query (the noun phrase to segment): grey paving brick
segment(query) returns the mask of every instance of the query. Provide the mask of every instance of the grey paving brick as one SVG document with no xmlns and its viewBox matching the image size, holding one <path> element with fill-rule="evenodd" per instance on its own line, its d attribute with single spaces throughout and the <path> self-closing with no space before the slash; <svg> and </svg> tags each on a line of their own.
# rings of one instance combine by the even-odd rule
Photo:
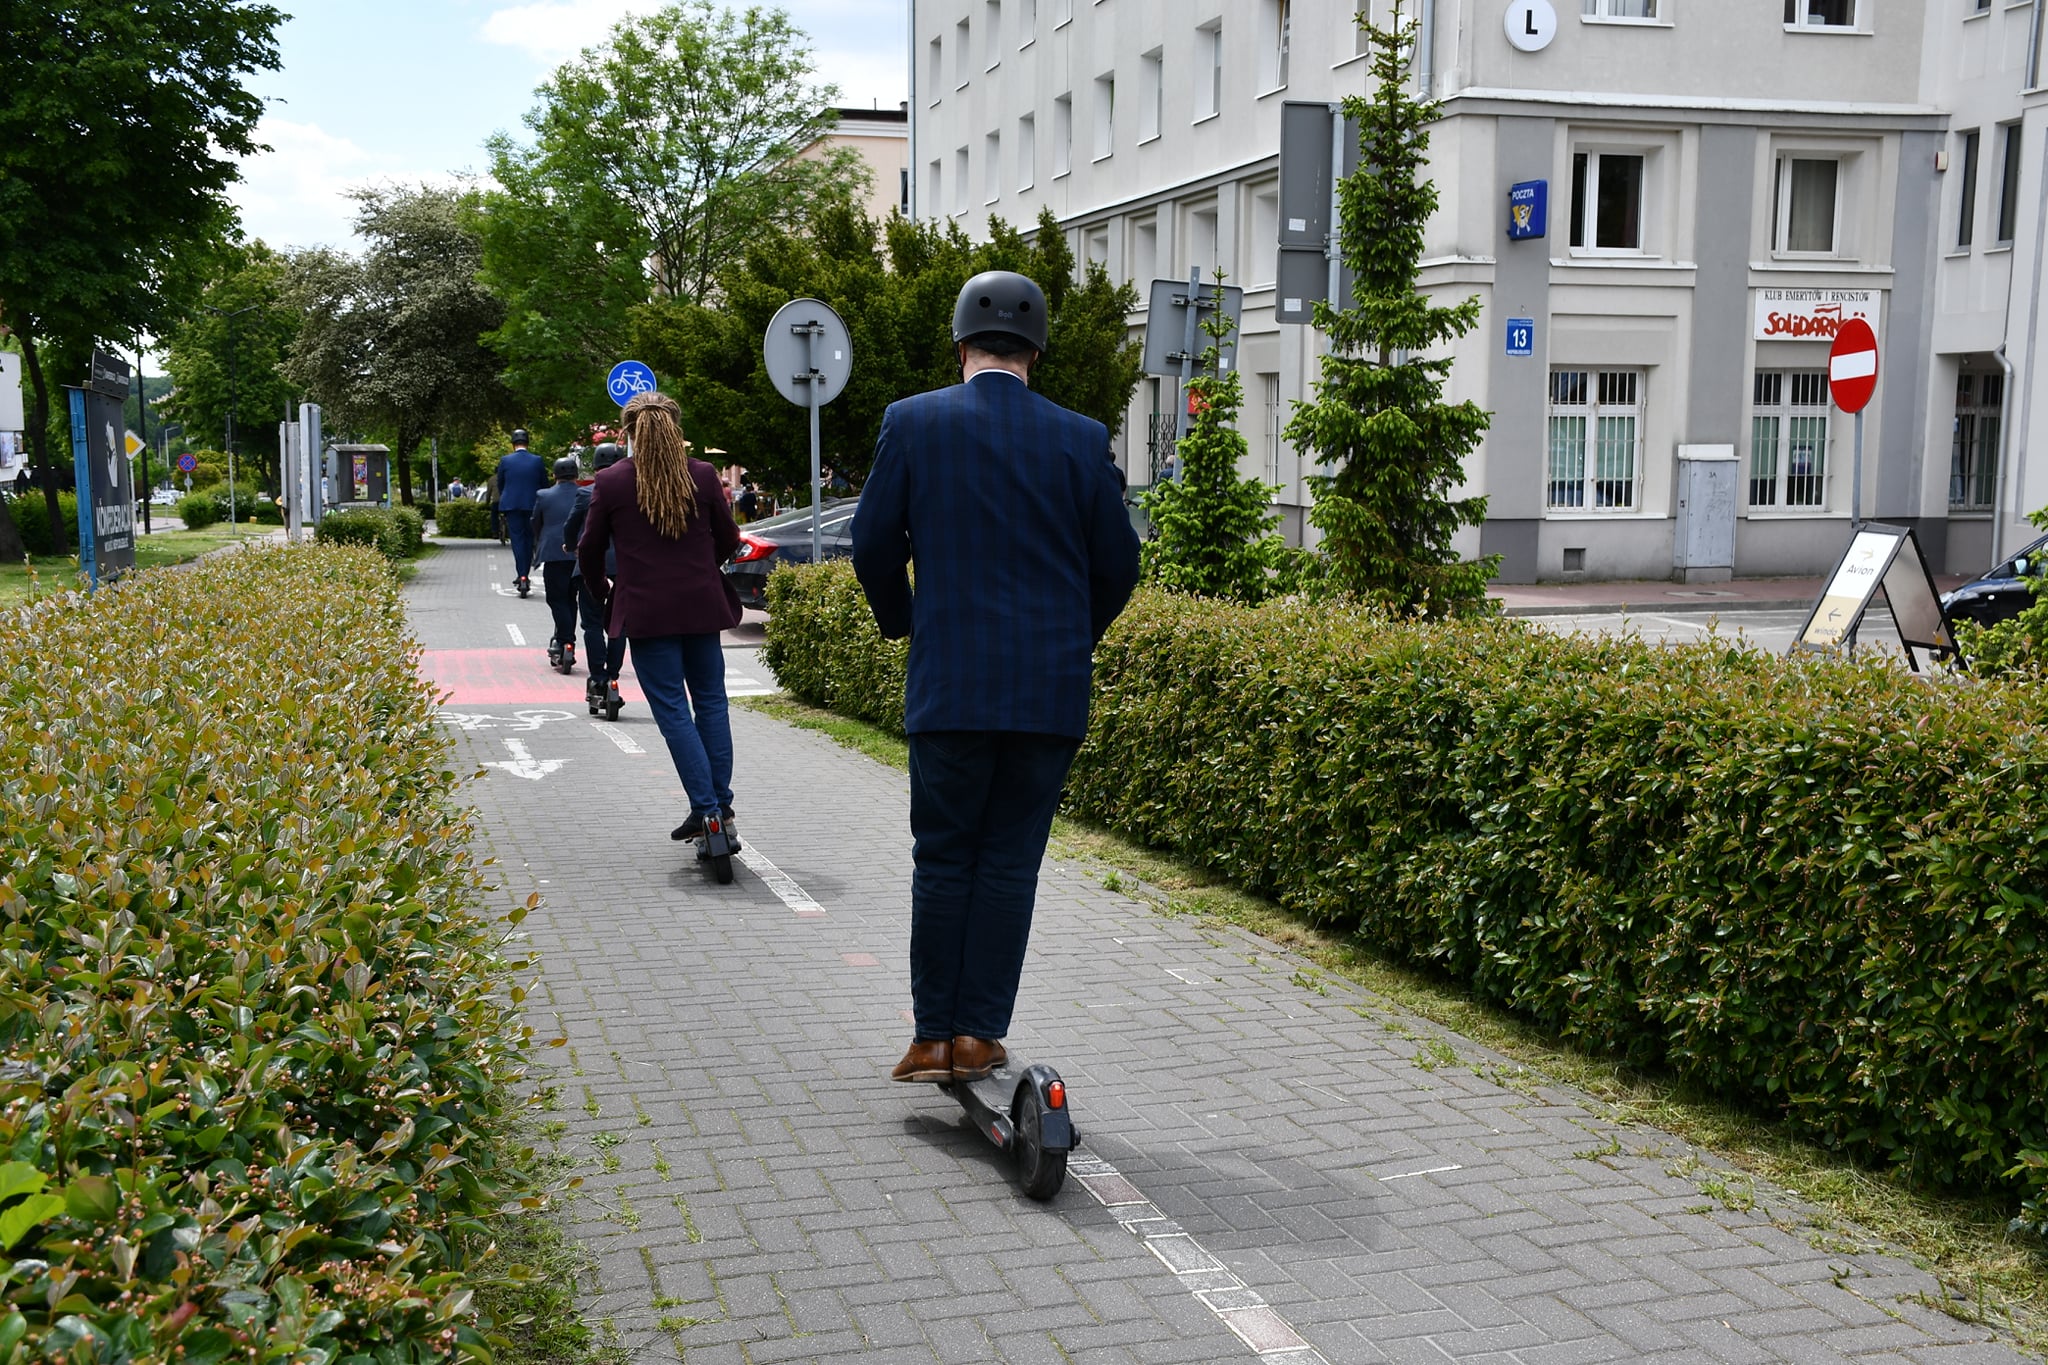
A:
<svg viewBox="0 0 2048 1365">
<path fill-rule="evenodd" d="M 540 963 L 528 1009 L 537 1028 L 570 1042 L 538 1058 L 586 1188 L 568 1213 L 600 1263 L 591 1303 L 613 1319 L 639 1362 L 674 1361 L 676 1344 L 653 1324 L 657 1293 L 710 1321 L 680 1333 L 689 1361 L 999 1361 L 1166 1365 L 1255 1358 L 1193 1292 L 1227 1286 L 1267 1304 L 1316 1349 L 1280 1365 L 1453 1360 L 1465 1365 L 1583 1365 L 1611 1361 L 2014 1365 L 2020 1357 L 1983 1331 L 1911 1302 L 1933 1280 L 1885 1252 L 1824 1253 L 1807 1244 L 1798 1200 L 1760 1187 L 1758 1212 L 1693 1214 L 1713 1161 L 1670 1135 L 1615 1126 L 1589 1098 L 1543 1083 L 1531 1098 L 1483 1074 L 1499 1057 L 1342 981 L 1305 992 L 1285 951 L 1238 929 L 1203 928 L 1108 891 L 1084 868 L 1048 861 L 1012 1048 L 1062 1067 L 1087 1144 L 1078 1157 L 1107 1160 L 1222 1269 L 1180 1276 L 1074 1182 L 1050 1206 L 1031 1203 L 943 1094 L 883 1078 L 907 1037 L 908 784 L 900 772 L 746 710 L 734 711 L 742 833 L 826 909 L 802 921 L 748 870 L 718 889 L 665 836 L 683 801 L 644 703 L 601 734 L 581 707 L 582 680 L 548 673 L 533 647 L 530 673 L 506 673 L 524 702 L 450 705 L 457 763 L 502 760 L 508 735 L 563 766 L 536 783 L 493 768 L 467 788 L 502 910 L 543 895 L 524 927 Z M 492 593 L 486 544 L 454 543 L 423 563 L 407 594 L 414 627 L 428 651 L 496 650 L 509 621 L 544 639 L 546 606 Z M 1451 1046 L 1464 1064 L 1425 1071 L 1391 1024 Z M 597 1134 L 617 1134 L 617 1171 L 604 1171 Z M 738 637 L 729 657 L 756 677 L 766 675 Z M 1686 1154 L 1707 1163 L 1693 1178 L 1668 1171 Z M 1587 1160 L 1612 1134 L 1622 1154 Z"/>
</svg>

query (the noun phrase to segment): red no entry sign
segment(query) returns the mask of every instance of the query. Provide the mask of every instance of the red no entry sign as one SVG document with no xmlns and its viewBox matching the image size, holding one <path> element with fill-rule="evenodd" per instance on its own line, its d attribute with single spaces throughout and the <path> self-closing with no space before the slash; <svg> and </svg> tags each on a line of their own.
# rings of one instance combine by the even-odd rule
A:
<svg viewBox="0 0 2048 1365">
<path fill-rule="evenodd" d="M 1857 413 L 1867 405 L 1874 393 L 1878 372 L 1878 350 L 1875 335 L 1868 323 L 1860 318 L 1850 318 L 1842 324 L 1835 337 L 1829 357 L 1830 392 L 1835 405 L 1846 413 Z"/>
</svg>

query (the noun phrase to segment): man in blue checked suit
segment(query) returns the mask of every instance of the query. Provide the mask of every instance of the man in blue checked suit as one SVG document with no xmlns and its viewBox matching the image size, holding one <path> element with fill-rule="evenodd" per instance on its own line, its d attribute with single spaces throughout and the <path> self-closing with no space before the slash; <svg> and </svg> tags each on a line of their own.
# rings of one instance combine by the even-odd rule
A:
<svg viewBox="0 0 2048 1365">
<path fill-rule="evenodd" d="M 1028 388 L 1029 371 L 1047 345 L 1046 303 L 1039 286 L 1018 273 L 994 271 L 970 279 L 957 300 L 953 326 L 964 382 L 890 405 L 852 530 L 854 567 L 883 636 L 910 639 L 905 718 L 909 741 L 913 851 L 911 966 L 916 1038 L 891 1075 L 897 1081 L 979 1080 L 1001 1065 L 1030 930 L 1038 871 L 1062 787 L 1087 726 L 1093 647 L 1126 603 L 1138 576 L 1138 551 L 1104 425 L 1058 406 Z"/>
</svg>

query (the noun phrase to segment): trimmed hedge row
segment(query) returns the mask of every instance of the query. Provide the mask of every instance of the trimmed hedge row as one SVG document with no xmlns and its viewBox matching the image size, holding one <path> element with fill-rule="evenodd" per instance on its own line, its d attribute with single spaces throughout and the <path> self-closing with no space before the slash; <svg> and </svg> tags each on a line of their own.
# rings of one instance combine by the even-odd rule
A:
<svg viewBox="0 0 2048 1365">
<path fill-rule="evenodd" d="M 390 508 L 352 508 L 327 512 L 318 523 L 316 541 L 327 544 L 359 546 L 376 549 L 389 560 L 402 560 L 418 556 L 424 544 L 424 519 L 416 508 L 401 506 Z"/>
<path fill-rule="evenodd" d="M 1333 606 L 1285 603 L 1250 609 L 1141 592 L 1098 651 L 1093 725 L 1067 790 L 1069 806 L 1132 836 L 1175 848 L 1317 920 L 1469 981 L 1476 992 L 1587 1045 L 1641 1064 L 1664 1064 L 1733 1099 L 1782 1114 L 1819 1141 L 1937 1185 L 2008 1192 L 2048 1232 L 2048 825 L 2048 695 L 2037 688 L 1929 684 L 1880 661 L 1786 660 L 1725 643 L 1663 648 L 1636 640 L 1555 636 L 1509 621 L 1427 626 Z M 900 729 L 903 652 L 879 642 L 847 565 L 826 564 L 771 579 L 769 658 L 786 687 L 806 700 Z"/>
<path fill-rule="evenodd" d="M 484 1347 L 469 1304 L 485 1217 L 526 1192 L 505 1138 L 527 1038 L 514 1019 L 500 929 L 477 915 L 483 887 L 432 689 L 417 676 L 393 574 L 360 549 L 269 548 L 139 576 L 91 597 L 57 596 L 0 615 L 0 1003 L 0 1244 L 14 1268 L 0 1280 L 0 1351 L 10 1360 L 292 1361 L 297 1365 L 410 1365 Z"/>
<path fill-rule="evenodd" d="M 489 507 L 466 499 L 455 499 L 436 504 L 434 511 L 437 535 L 447 537 L 495 539 Z"/>
<path fill-rule="evenodd" d="M 8 496 L 8 507 L 27 553 L 36 556 L 53 554 L 45 495 L 39 487 L 24 496 Z M 75 493 L 59 491 L 59 515 L 65 527 L 65 543 L 68 549 L 74 549 L 77 538 L 77 506 Z"/>
</svg>

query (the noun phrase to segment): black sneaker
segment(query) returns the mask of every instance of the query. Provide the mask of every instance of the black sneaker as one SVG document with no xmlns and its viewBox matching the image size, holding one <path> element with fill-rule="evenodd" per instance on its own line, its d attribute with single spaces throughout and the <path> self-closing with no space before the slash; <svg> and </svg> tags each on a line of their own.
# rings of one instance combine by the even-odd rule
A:
<svg viewBox="0 0 2048 1365">
<path fill-rule="evenodd" d="M 705 833 L 703 814 L 693 811 L 686 821 L 672 830 L 670 837 L 675 841 L 691 840 L 703 837 Z M 734 812 L 728 807 L 721 812 L 725 832 L 734 850 L 738 850 L 741 846 L 736 832 Z"/>
</svg>

